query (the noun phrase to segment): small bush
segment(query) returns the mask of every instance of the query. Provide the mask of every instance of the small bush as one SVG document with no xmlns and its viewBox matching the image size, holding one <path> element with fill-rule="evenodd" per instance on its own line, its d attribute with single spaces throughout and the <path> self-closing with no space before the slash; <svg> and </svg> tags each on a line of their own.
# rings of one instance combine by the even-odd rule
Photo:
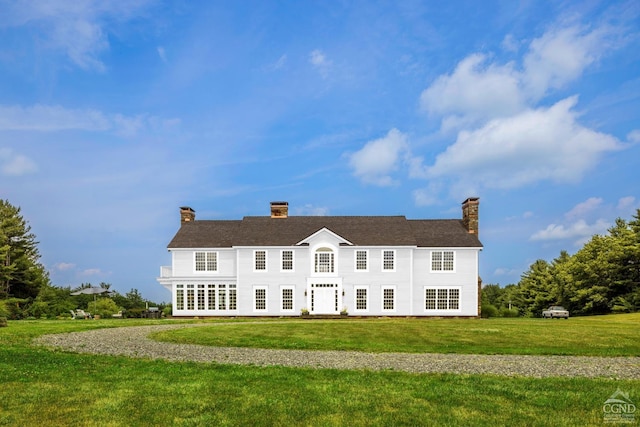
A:
<svg viewBox="0 0 640 427">
<path fill-rule="evenodd" d="M 501 308 L 499 313 L 501 317 L 510 318 L 514 318 L 519 316 L 519 312 L 518 310 L 514 308 L 510 309 L 506 308 L 502 307 L 504 308 Z"/>
<path fill-rule="evenodd" d="M 142 315 L 145 310 L 144 308 L 131 308 L 126 310 L 125 314 L 127 318 L 142 318 Z"/>
<path fill-rule="evenodd" d="M 7 320 L 8 312 L 6 309 L 5 303 L 4 301 L 0 301 L 0 327 L 6 327 L 7 325 Z"/>
<path fill-rule="evenodd" d="M 19 320 L 24 319 L 28 315 L 26 311 L 22 306 L 28 303 L 28 299 L 10 298 L 5 301 L 6 318 L 12 320 Z"/>
<path fill-rule="evenodd" d="M 481 317 L 484 318 L 498 317 L 499 313 L 498 309 L 493 305 L 491 304 L 486 304 L 481 306 Z"/>
<path fill-rule="evenodd" d="M 117 306 L 115 302 L 110 298 L 101 298 L 94 302 L 90 302 L 88 305 L 88 309 L 92 315 L 99 315 L 104 318 L 109 318 L 120 310 Z"/>
<path fill-rule="evenodd" d="M 168 305 L 163 308 L 163 313 L 164 317 L 168 317 L 172 316 L 172 306 L 170 305 Z"/>
<path fill-rule="evenodd" d="M 26 318 L 30 317 L 39 318 L 45 317 L 46 318 L 50 311 L 49 303 L 41 301 L 36 301 L 28 308 L 28 313 L 31 315 Z"/>
</svg>

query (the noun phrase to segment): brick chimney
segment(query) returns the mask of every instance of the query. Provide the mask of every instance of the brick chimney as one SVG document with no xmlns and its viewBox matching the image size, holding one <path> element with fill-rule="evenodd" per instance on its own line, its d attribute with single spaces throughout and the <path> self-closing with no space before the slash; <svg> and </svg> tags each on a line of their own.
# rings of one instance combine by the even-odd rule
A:
<svg viewBox="0 0 640 427">
<path fill-rule="evenodd" d="M 464 227 L 469 231 L 467 232 L 478 235 L 479 229 L 478 223 L 479 217 L 479 198 L 473 197 L 465 200 L 462 204 L 462 219 Z"/>
<path fill-rule="evenodd" d="M 180 207 L 180 209 L 181 225 L 187 222 L 191 222 L 195 221 L 195 212 L 192 208 L 188 207 Z"/>
<path fill-rule="evenodd" d="M 275 202 L 271 202 L 271 218 L 287 218 L 288 216 L 288 202 L 284 201 L 273 201 Z"/>
</svg>

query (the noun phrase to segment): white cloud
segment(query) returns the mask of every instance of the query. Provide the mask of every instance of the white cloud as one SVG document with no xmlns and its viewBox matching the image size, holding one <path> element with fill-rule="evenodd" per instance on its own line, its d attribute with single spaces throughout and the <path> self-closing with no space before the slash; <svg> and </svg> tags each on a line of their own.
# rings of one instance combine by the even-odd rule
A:
<svg viewBox="0 0 640 427">
<path fill-rule="evenodd" d="M 14 152 L 10 149 L 5 148 L 0 150 L 0 174 L 7 176 L 20 176 L 36 172 L 38 168 L 35 162 L 23 155 Z"/>
<path fill-rule="evenodd" d="M 475 53 L 463 58 L 452 72 L 438 76 L 420 95 L 420 106 L 430 117 L 440 119 L 440 137 L 446 137 L 452 131 L 458 132 L 455 141 L 437 156 L 432 165 L 425 165 L 422 157 L 409 155 L 409 147 L 404 148 L 408 177 L 428 180 L 430 186 L 413 192 L 414 200 L 419 205 L 433 204 L 443 197 L 438 193 L 446 187 L 454 198 L 478 194 L 485 188 L 513 189 L 543 181 L 562 183 L 577 183 L 596 166 L 605 153 L 627 148 L 618 138 L 581 125 L 577 109 L 578 95 L 570 96 L 548 105 L 543 102 L 550 92 L 563 88 L 578 78 L 610 48 L 615 48 L 616 29 L 608 27 L 585 28 L 575 25 L 556 25 L 529 43 L 520 59 L 507 62 L 498 62 L 492 54 Z M 365 181 L 385 185 L 394 183 L 389 174 L 398 164 L 398 149 L 381 156 L 376 153 L 398 146 L 377 141 L 369 143 L 350 160 L 356 175 Z M 515 51 L 519 42 L 507 35 L 503 42 L 503 48 Z M 629 141 L 640 141 L 640 130 L 628 135 Z M 317 61 L 322 62 L 323 58 L 319 53 Z"/>
<path fill-rule="evenodd" d="M 516 52 L 519 50 L 520 46 L 520 41 L 516 40 L 513 36 L 512 34 L 507 34 L 504 38 L 501 44 L 501 46 L 505 51 L 512 52 Z"/>
<path fill-rule="evenodd" d="M 89 269 L 86 269 L 80 272 L 80 276 L 95 276 L 103 274 L 103 272 L 98 268 L 93 268 Z"/>
<path fill-rule="evenodd" d="M 71 109 L 56 105 L 38 105 L 29 107 L 13 106 L 6 106 L 0 105 L 0 131 L 5 130 L 35 131 L 48 132 L 70 130 L 99 131 L 113 131 L 122 136 L 129 137 L 134 136 L 144 129 L 155 131 L 165 131 L 180 124 L 180 119 L 162 119 L 154 116 L 140 115 L 130 117 L 119 114 L 108 115 L 100 111 L 89 109 Z"/>
<path fill-rule="evenodd" d="M 636 201 L 635 197 L 631 196 L 627 196 L 619 199 L 617 207 L 618 210 L 625 210 L 629 208 L 633 207 Z"/>
<path fill-rule="evenodd" d="M 65 271 L 72 270 L 76 265 L 72 263 L 69 263 L 61 262 L 54 265 L 54 268 L 59 271 Z"/>
<path fill-rule="evenodd" d="M 312 51 L 309 55 L 309 63 L 313 65 L 320 73 L 323 77 L 327 77 L 328 71 L 332 63 L 321 50 L 317 49 Z"/>
<path fill-rule="evenodd" d="M 610 45 L 611 32 L 604 28 L 599 28 L 588 32 L 578 26 L 572 26 L 565 28 L 553 28 L 540 37 L 531 42 L 528 54 L 524 58 L 524 70 L 523 77 L 525 89 L 532 98 L 536 100 L 544 96 L 549 89 L 559 89 L 580 76 L 585 68 L 597 60 Z"/>
<path fill-rule="evenodd" d="M 442 198 L 440 196 L 441 187 L 440 183 L 436 182 L 430 182 L 426 188 L 419 189 L 413 191 L 413 195 L 414 203 L 418 206 L 429 206 L 436 205 L 442 202 Z"/>
<path fill-rule="evenodd" d="M 0 105 L 0 130 L 24 130 L 47 131 L 55 131 L 71 129 L 77 129 L 95 131 L 107 130 L 110 126 L 109 121 L 104 114 L 98 111 L 89 109 L 82 110 L 74 109 L 69 109 L 55 105 L 42 105 L 38 104 L 30 107 L 12 106 L 4 106 Z"/>
<path fill-rule="evenodd" d="M 325 56 L 323 52 L 317 49 L 313 51 L 312 51 L 309 56 L 309 60 L 311 64 L 318 67 L 327 65 L 328 61 Z"/>
<path fill-rule="evenodd" d="M 295 209 L 295 214 L 303 216 L 327 216 L 329 213 L 329 209 L 326 207 L 321 207 L 315 206 L 311 204 L 306 204 L 303 206 Z"/>
<path fill-rule="evenodd" d="M 167 63 L 168 62 L 166 54 L 165 48 L 161 46 L 158 46 L 157 48 L 157 52 L 159 56 L 163 63 Z"/>
<path fill-rule="evenodd" d="M 497 268 L 494 272 L 493 274 L 497 276 L 506 276 L 517 275 L 521 274 L 521 271 L 516 269 L 504 268 Z"/>
<path fill-rule="evenodd" d="M 568 212 L 565 215 L 566 218 L 571 219 L 582 217 L 584 217 L 587 213 L 591 212 L 597 208 L 602 205 L 603 199 L 601 198 L 592 197 L 583 202 L 578 204 Z"/>
<path fill-rule="evenodd" d="M 3 4 L 3 18 L 0 18 L 0 27 L 15 27 L 26 26 L 37 34 L 39 45 L 52 50 L 64 52 L 71 62 L 82 69 L 104 71 L 106 67 L 98 58 L 101 53 L 109 48 L 108 34 L 109 30 L 108 26 L 122 21 L 126 21 L 135 16 L 148 4 L 150 0 L 130 0 L 126 1 L 110 0 L 52 0 L 50 1 L 31 1 L 9 2 Z"/>
<path fill-rule="evenodd" d="M 407 137 L 397 129 L 393 129 L 384 137 L 376 140 L 370 141 L 360 150 L 350 155 L 349 163 L 353 170 L 354 175 L 362 180 L 363 182 L 381 186 L 387 186 L 394 185 L 394 181 L 390 175 L 398 166 L 401 159 L 401 155 L 408 150 Z"/>
<path fill-rule="evenodd" d="M 148 125 L 144 116 L 127 117 L 120 114 L 116 114 L 113 118 L 113 123 L 119 135 L 127 137 L 135 136 L 140 130 L 144 129 Z"/>
<path fill-rule="evenodd" d="M 538 231 L 532 235 L 530 239 L 534 241 L 574 240 L 574 245 L 579 246 L 584 245 L 594 234 L 605 234 L 612 225 L 609 221 L 601 218 L 592 223 L 584 218 L 590 215 L 601 215 L 609 217 L 612 215 L 611 206 L 605 206 L 602 198 L 591 197 L 585 201 L 578 204 L 565 214 L 565 218 L 569 222 L 565 224 L 550 224 L 544 229 Z M 635 203 L 636 199 L 632 196 L 620 198 L 616 207 L 620 210 L 627 210 Z"/>
<path fill-rule="evenodd" d="M 470 55 L 459 62 L 452 74 L 439 76 L 421 95 L 421 107 L 433 116 L 442 116 L 442 131 L 469 126 L 484 121 L 516 114 L 538 102 L 551 89 L 559 89 L 580 76 L 585 68 L 597 60 L 605 49 L 611 46 L 612 32 L 602 28 L 586 31 L 576 26 L 562 28 L 553 28 L 538 38 L 531 42 L 520 67 L 514 61 L 503 64 L 490 61 L 490 56 L 478 53 Z M 509 35 L 503 40 L 503 47 L 513 50 L 518 43 Z"/>
<path fill-rule="evenodd" d="M 579 114 L 574 110 L 579 97 L 569 97 L 550 106 L 540 105 L 541 100 L 552 90 L 560 89 L 581 76 L 585 68 L 596 62 L 609 47 L 614 47 L 615 30 L 608 27 L 588 29 L 574 25 L 552 27 L 540 37 L 531 41 L 521 61 L 497 62 L 492 55 L 475 53 L 461 60 L 450 74 L 443 74 L 422 92 L 420 99 L 422 109 L 441 120 L 440 130 L 443 136 L 454 130 L 458 133 L 455 142 L 437 156 L 433 165 L 423 165 L 422 158 L 416 157 L 410 159 L 409 176 L 416 178 L 428 179 L 431 186 L 434 180 L 448 180 L 447 185 L 453 197 L 479 192 L 484 188 L 512 189 L 545 180 L 563 183 L 576 183 L 597 164 L 604 153 L 624 148 L 623 144 L 614 137 L 583 126 L 578 122 Z M 413 193 L 418 204 L 428 204 L 439 196 L 430 189 Z M 518 42 L 508 35 L 503 41 L 503 48 L 512 51 L 517 50 Z M 640 141 L 640 133 L 631 132 L 627 138 L 631 141 Z"/>
<path fill-rule="evenodd" d="M 288 59 L 286 54 L 282 54 L 278 59 L 278 60 L 273 63 L 268 65 L 266 68 L 267 70 L 274 71 L 282 69 L 286 64 Z"/>
<path fill-rule="evenodd" d="M 589 240 L 593 235 L 605 233 L 611 224 L 602 219 L 597 220 L 594 224 L 589 224 L 584 220 L 581 219 L 571 224 L 567 225 L 550 224 L 546 229 L 538 231 L 532 235 L 530 239 L 534 241 L 540 241 L 577 239 L 574 243 L 578 246 Z"/>
<path fill-rule="evenodd" d="M 576 96 L 557 102 L 553 107 L 525 111 L 512 117 L 495 119 L 478 129 L 461 131 L 455 143 L 437 157 L 434 165 L 426 169 L 426 176 L 430 178 L 451 177 L 463 186 L 511 189 L 542 180 L 550 180 L 558 182 L 576 182 L 595 165 L 603 153 L 621 149 L 622 145 L 614 137 L 588 129 L 577 123 L 576 114 L 572 110 L 577 100 Z"/>
<path fill-rule="evenodd" d="M 627 140 L 632 143 L 640 143 L 640 130 L 632 130 L 627 136 Z"/>
<path fill-rule="evenodd" d="M 487 64 L 487 56 L 480 54 L 473 54 L 462 60 L 451 75 L 440 76 L 432 85 L 423 92 L 420 99 L 422 108 L 433 115 L 444 116 L 443 126 L 445 130 L 471 124 L 476 121 L 513 114 L 525 108 L 525 99 L 520 86 L 520 77 L 513 64 L 509 63 L 504 65 Z"/>
</svg>

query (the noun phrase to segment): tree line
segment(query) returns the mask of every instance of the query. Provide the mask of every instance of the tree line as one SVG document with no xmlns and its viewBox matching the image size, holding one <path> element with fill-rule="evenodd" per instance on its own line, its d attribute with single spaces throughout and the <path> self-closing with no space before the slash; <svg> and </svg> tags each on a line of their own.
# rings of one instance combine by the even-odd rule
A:
<svg viewBox="0 0 640 427">
<path fill-rule="evenodd" d="M 536 261 L 523 273 L 519 282 L 503 287 L 493 284 L 485 285 L 482 290 L 482 309 L 485 317 L 513 314 L 530 317 L 540 317 L 542 311 L 551 305 L 561 305 L 568 309 L 572 315 L 593 315 L 632 312 L 640 311 L 640 208 L 629 222 L 619 217 L 605 235 L 595 235 L 579 250 L 573 256 L 564 250 L 550 262 L 540 259 Z"/>
<path fill-rule="evenodd" d="M 132 289 L 124 295 L 114 291 L 107 297 L 101 295 L 94 299 L 94 295 L 71 295 L 71 293 L 92 286 L 90 283 L 84 283 L 73 289 L 69 286 L 64 287 L 52 285 L 47 269 L 41 263 L 36 238 L 28 223 L 21 214 L 20 208 L 12 205 L 9 201 L 0 199 L 0 319 L 47 318 L 54 318 L 62 316 L 71 316 L 71 311 L 78 309 L 87 310 L 94 314 L 110 315 L 124 310 L 130 317 L 136 317 L 149 306 L 164 308 L 164 304 L 158 304 L 144 299 L 137 289 Z M 98 286 L 109 290 L 112 284 L 100 283 Z"/>
<path fill-rule="evenodd" d="M 485 317 L 500 316 L 517 316 L 538 317 L 544 309 L 551 305 L 562 305 L 574 315 L 589 315 L 640 311 L 640 208 L 629 222 L 619 218 L 605 235 L 594 235 L 574 256 L 563 250 L 551 263 L 541 259 L 536 261 L 523 273 L 519 282 L 502 287 L 495 284 L 485 285 L 482 290 L 482 312 Z M 94 300 L 92 295 L 70 295 L 75 291 L 92 285 L 86 282 L 74 289 L 52 285 L 46 268 L 41 264 L 36 239 L 28 223 L 20 213 L 21 209 L 0 198 L 0 318 L 6 317 L 16 319 L 31 317 L 40 318 L 55 318 L 76 309 L 82 309 L 107 316 L 122 310 L 128 312 L 130 316 L 136 316 L 148 306 L 165 306 L 144 299 L 136 288 L 123 295 L 113 291 L 108 297 L 99 297 Z M 101 282 L 100 287 L 109 289 L 111 285 Z"/>
</svg>

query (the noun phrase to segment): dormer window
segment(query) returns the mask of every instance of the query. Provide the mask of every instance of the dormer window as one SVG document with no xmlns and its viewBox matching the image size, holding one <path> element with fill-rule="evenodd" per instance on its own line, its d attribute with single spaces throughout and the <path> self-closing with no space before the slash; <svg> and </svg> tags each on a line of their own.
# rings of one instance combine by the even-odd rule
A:
<svg viewBox="0 0 640 427">
<path fill-rule="evenodd" d="M 318 249 L 315 254 L 315 273 L 334 273 L 334 255 L 333 251 L 329 248 L 324 247 Z"/>
</svg>

